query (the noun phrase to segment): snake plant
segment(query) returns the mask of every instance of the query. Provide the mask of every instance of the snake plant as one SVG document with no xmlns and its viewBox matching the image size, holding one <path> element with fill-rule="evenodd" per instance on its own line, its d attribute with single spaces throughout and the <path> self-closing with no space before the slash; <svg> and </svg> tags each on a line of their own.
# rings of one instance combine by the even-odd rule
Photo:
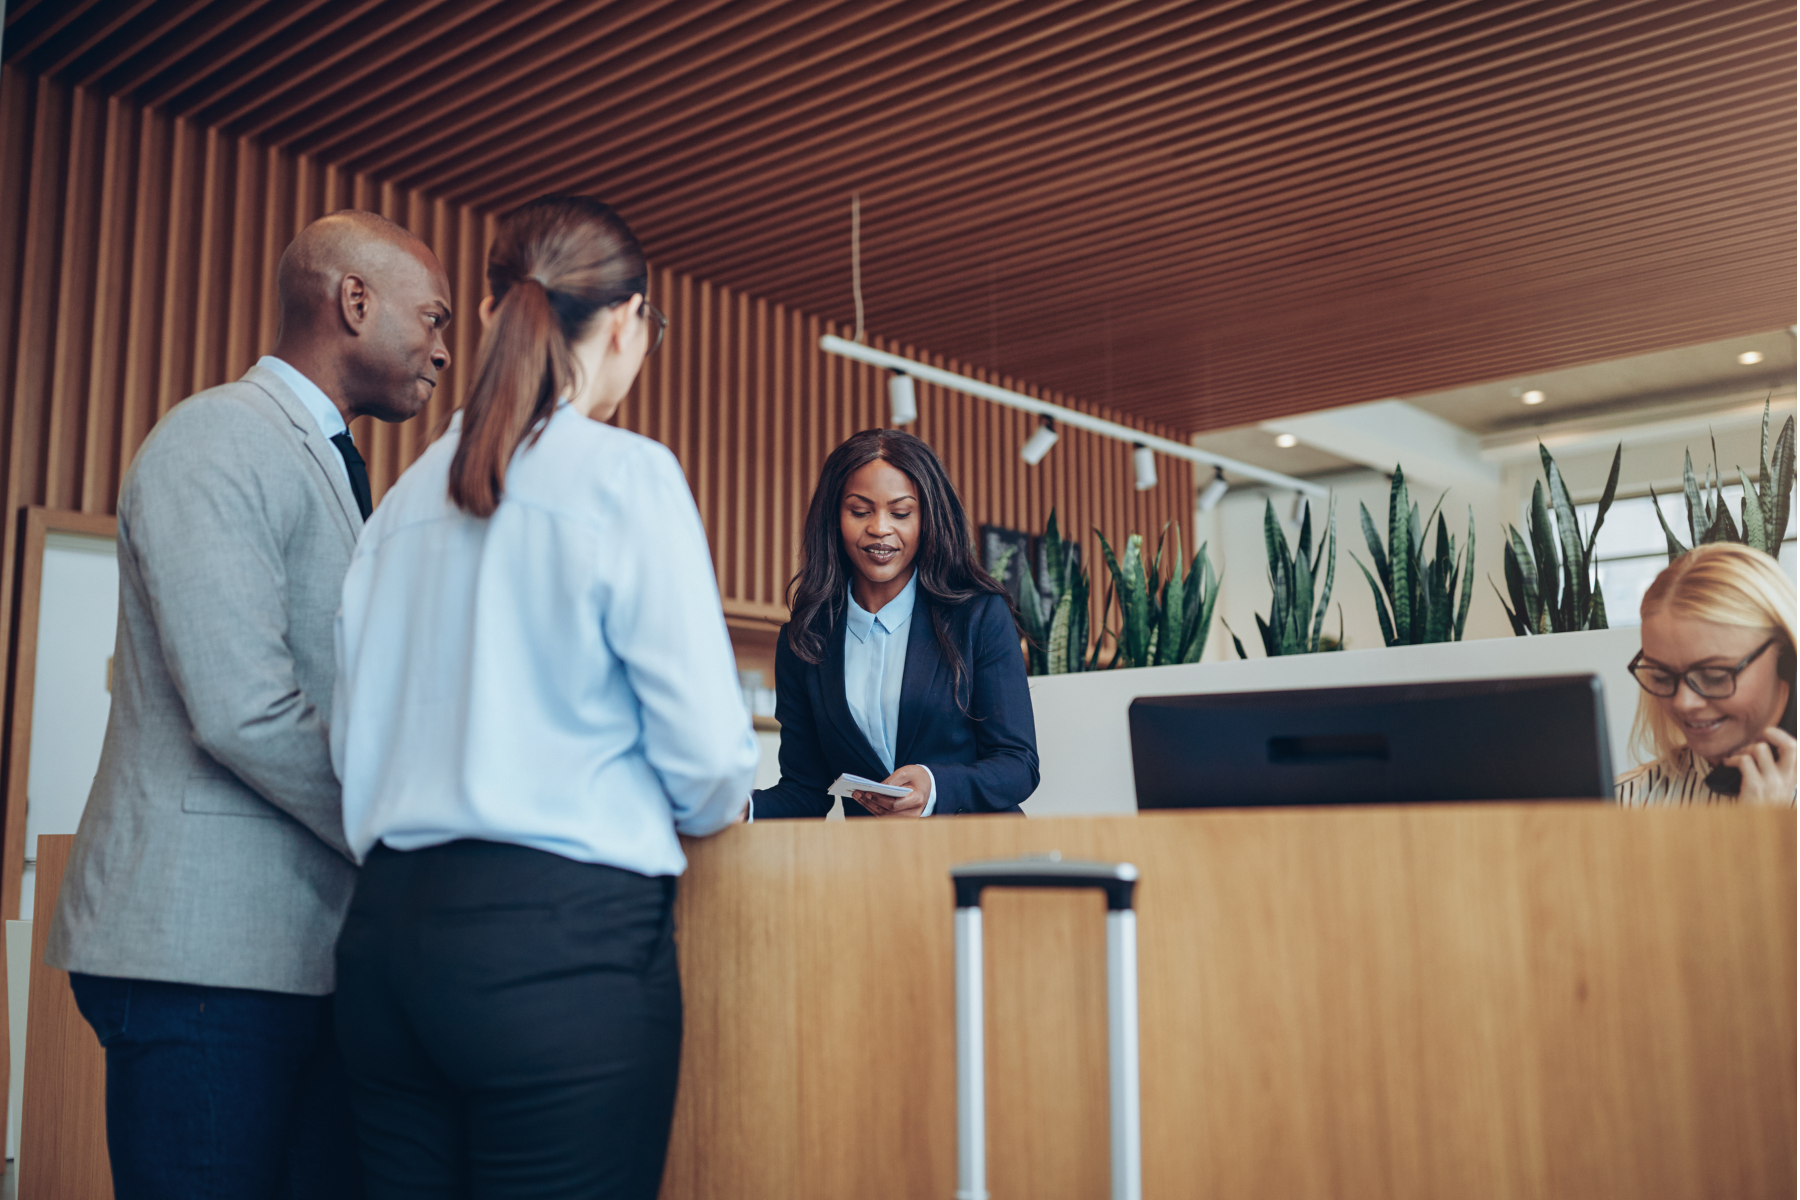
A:
<svg viewBox="0 0 1800 1200">
<path fill-rule="evenodd" d="M 1179 527 L 1174 528 L 1173 556 L 1166 580 L 1162 576 L 1164 551 L 1170 527 L 1165 525 L 1152 560 L 1146 567 L 1142 535 L 1129 535 L 1121 562 L 1103 534 L 1096 530 L 1112 580 L 1108 603 L 1102 610 L 1104 618 L 1116 596 L 1119 610 L 1119 627 L 1113 633 L 1116 649 L 1111 666 L 1122 668 L 1197 663 L 1204 651 L 1219 594 L 1219 582 L 1204 543 L 1190 560 L 1185 560 Z"/>
<path fill-rule="evenodd" d="M 1388 543 L 1386 548 L 1365 504 L 1360 506 L 1362 530 L 1375 566 L 1375 573 L 1352 555 L 1370 585 L 1386 646 L 1462 641 L 1472 594 L 1475 553 L 1474 514 L 1470 507 L 1467 537 L 1462 558 L 1440 510 L 1443 496 L 1421 527 L 1418 504 L 1411 503 L 1402 469 L 1398 464 L 1392 476 L 1388 512 Z M 1424 562 L 1425 536 L 1435 518 L 1437 528 L 1434 559 L 1428 564 Z"/>
<path fill-rule="evenodd" d="M 1593 528 L 1583 537 L 1568 490 L 1551 453 L 1540 442 L 1539 449 L 1549 493 L 1547 505 L 1544 482 L 1534 482 L 1528 522 L 1529 541 L 1514 527 L 1508 526 L 1508 542 L 1504 552 L 1504 572 L 1511 604 L 1500 598 L 1516 634 L 1523 635 L 1608 628 L 1607 617 L 1594 556 L 1594 543 L 1615 495 L 1620 469 L 1622 444 L 1616 449 L 1607 483 L 1596 510 Z"/>
<path fill-rule="evenodd" d="M 1740 531 L 1722 497 L 1722 480 L 1718 469 L 1716 439 L 1713 444 L 1714 461 L 1704 481 L 1696 481 L 1690 452 L 1684 461 L 1684 486 L 1689 536 L 1693 545 L 1734 541 L 1777 556 L 1785 536 L 1795 477 L 1796 455 L 1795 419 L 1790 415 L 1781 427 L 1771 459 L 1769 443 L 1769 402 L 1765 401 L 1759 456 L 1759 480 L 1754 486 L 1740 466 L 1738 473 L 1743 486 Z M 1665 520 L 1652 486 L 1651 493 L 1665 537 L 1671 563 L 1687 550 Z"/>
<path fill-rule="evenodd" d="M 1032 563 L 1023 564 L 1023 585 L 1016 599 L 1027 642 L 1027 667 L 1030 675 L 1063 674 L 1093 669 L 1094 663 L 1088 656 L 1090 584 L 1087 571 L 1081 564 L 1076 544 L 1060 536 L 1055 510 L 1051 510 L 1043 540 L 1043 571 L 1034 573 Z M 1009 545 L 997 555 L 988 570 L 998 579 L 1005 579 L 1017 548 Z"/>
<path fill-rule="evenodd" d="M 1273 595 L 1270 618 L 1266 621 L 1257 613 L 1256 620 L 1266 654 L 1271 657 L 1316 652 L 1321 649 L 1321 631 L 1329 605 L 1335 573 L 1335 497 L 1328 506 L 1327 532 L 1316 554 L 1312 550 L 1311 504 L 1306 504 L 1296 552 L 1290 550 L 1270 500 L 1265 503 L 1264 533 Z M 1232 641 L 1240 658 L 1248 658 L 1242 643 L 1233 632 Z M 1342 648 L 1342 607 L 1337 647 Z M 1324 571 L 1322 586 L 1315 588 L 1321 566 Z"/>
</svg>

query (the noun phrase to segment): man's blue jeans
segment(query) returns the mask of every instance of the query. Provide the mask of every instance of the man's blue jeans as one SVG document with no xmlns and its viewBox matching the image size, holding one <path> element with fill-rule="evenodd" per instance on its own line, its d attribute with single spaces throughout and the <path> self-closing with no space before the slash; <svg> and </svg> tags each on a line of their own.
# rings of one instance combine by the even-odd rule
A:
<svg viewBox="0 0 1800 1200">
<path fill-rule="evenodd" d="M 333 1032 L 332 998 L 74 974 L 70 980 L 80 1010 L 106 1052 L 108 1148 L 116 1200 L 351 1200 L 362 1195 L 345 1075 Z"/>
</svg>

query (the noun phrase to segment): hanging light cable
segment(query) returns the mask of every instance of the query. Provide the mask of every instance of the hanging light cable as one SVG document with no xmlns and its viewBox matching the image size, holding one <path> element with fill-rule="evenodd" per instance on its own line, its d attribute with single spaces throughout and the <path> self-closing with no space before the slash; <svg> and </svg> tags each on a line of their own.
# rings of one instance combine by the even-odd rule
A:
<svg viewBox="0 0 1800 1200">
<path fill-rule="evenodd" d="M 852 192 L 851 201 L 851 243 L 853 295 L 855 311 L 855 341 L 859 344 L 865 344 L 864 313 L 860 272 L 860 194 Z"/>
<path fill-rule="evenodd" d="M 912 376 L 899 368 L 890 366 L 888 385 L 891 425 L 898 426 L 910 424 L 918 418 L 916 385 Z M 860 262 L 860 192 L 853 192 L 851 198 L 851 247 L 852 283 L 855 312 L 855 342 L 859 345 L 866 344 Z"/>
</svg>

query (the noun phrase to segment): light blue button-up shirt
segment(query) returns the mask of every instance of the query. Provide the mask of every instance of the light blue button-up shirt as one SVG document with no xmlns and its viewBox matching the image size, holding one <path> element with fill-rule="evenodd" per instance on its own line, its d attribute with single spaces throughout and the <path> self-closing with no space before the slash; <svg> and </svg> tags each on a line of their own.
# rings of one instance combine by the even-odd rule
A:
<svg viewBox="0 0 1800 1200">
<path fill-rule="evenodd" d="M 292 390 L 315 421 L 324 437 L 329 441 L 337 435 L 349 432 L 342 414 L 328 396 L 310 379 L 286 361 L 272 355 L 264 355 L 255 364 L 273 372 Z M 348 468 L 339 454 L 338 464 L 348 482 Z"/>
<path fill-rule="evenodd" d="M 903 590 L 873 615 L 856 602 L 853 586 L 848 601 L 844 660 L 846 696 L 851 715 L 889 774 L 896 769 L 898 719 L 908 644 L 916 598 L 917 578 L 916 571 Z M 930 815 L 935 806 L 935 780 L 922 814 Z"/>
<path fill-rule="evenodd" d="M 464 838 L 501 841 L 650 875 L 678 875 L 686 863 L 676 834 L 707 836 L 738 818 L 748 800 L 760 752 L 742 698 L 704 531 L 681 467 L 667 448 L 641 436 L 589 420 L 564 404 L 539 438 L 514 455 L 497 512 L 484 521 L 458 510 L 448 497 L 449 470 L 460 434 L 460 416 L 396 483 L 363 531 L 346 577 L 338 623 L 338 673 L 331 734 L 348 841 L 360 860 L 378 841 L 406 851 Z"/>
</svg>

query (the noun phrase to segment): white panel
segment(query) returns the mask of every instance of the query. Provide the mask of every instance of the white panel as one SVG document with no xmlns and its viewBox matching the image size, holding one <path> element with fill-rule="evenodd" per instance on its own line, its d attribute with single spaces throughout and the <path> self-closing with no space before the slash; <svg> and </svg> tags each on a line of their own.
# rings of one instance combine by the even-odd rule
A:
<svg viewBox="0 0 1800 1200">
<path fill-rule="evenodd" d="M 1625 667 L 1641 645 L 1636 627 L 1532 637 L 1497 638 L 1434 645 L 1408 646 L 1032 678 L 1030 682 L 1041 768 L 1041 783 L 1023 810 L 1031 817 L 1136 812 L 1136 803 L 1127 711 L 1135 697 L 1591 673 L 1601 676 L 1614 769 L 1621 772 L 1640 761 L 1628 744 L 1639 691 Z"/>
<path fill-rule="evenodd" d="M 1272 432 L 1292 434 L 1306 444 L 1385 473 L 1392 473 L 1396 463 L 1403 465 L 1408 478 L 1443 486 L 1493 487 L 1499 482 L 1500 472 L 1493 464 L 1483 461 L 1481 440 L 1472 432 L 1401 400 L 1383 400 L 1264 421 L 1261 427 Z"/>
<path fill-rule="evenodd" d="M 10 1059 L 8 1117 L 6 1136 L 6 1158 L 16 1160 L 21 1122 L 32 934 L 33 924 L 30 920 L 5 921 L 6 989 Z M 16 1178 L 10 1169 L 7 1177 Z"/>
<path fill-rule="evenodd" d="M 26 858 L 35 862 L 37 836 L 75 832 L 97 769 L 109 711 L 108 668 L 116 636 L 118 580 L 114 542 L 111 538 L 51 533 L 46 538 L 40 599 L 27 793 Z M 28 881 L 21 899 L 21 917 L 30 918 L 33 898 Z"/>
</svg>

